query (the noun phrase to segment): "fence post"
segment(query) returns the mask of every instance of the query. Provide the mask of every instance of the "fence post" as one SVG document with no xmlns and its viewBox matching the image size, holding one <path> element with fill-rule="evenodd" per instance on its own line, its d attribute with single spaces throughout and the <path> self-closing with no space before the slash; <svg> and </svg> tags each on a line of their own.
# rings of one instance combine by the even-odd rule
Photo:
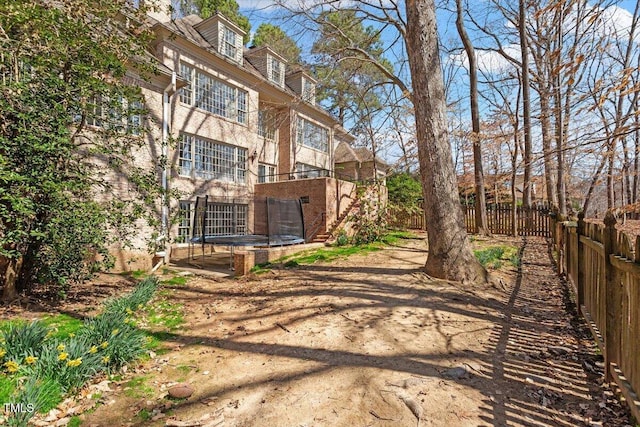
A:
<svg viewBox="0 0 640 427">
<path fill-rule="evenodd" d="M 606 380 L 610 382 L 613 380 L 611 363 L 620 364 L 619 356 L 621 340 L 620 331 L 621 322 L 620 319 L 622 299 L 620 293 L 620 284 L 617 279 L 615 270 L 611 262 L 611 256 L 615 255 L 616 235 L 615 225 L 616 221 L 615 217 L 609 210 L 604 219 L 605 229 L 604 227 L 603 244 L 604 248 L 605 290 L 606 299 L 605 306 L 605 332 L 604 330 L 605 350 L 604 355 Z"/>
<path fill-rule="evenodd" d="M 566 253 L 568 237 L 567 230 L 564 217 L 559 214 L 556 217 L 557 248 L 557 255 L 558 253 L 557 262 L 557 271 L 561 274 L 566 273 L 565 262 Z"/>
<path fill-rule="evenodd" d="M 577 296 L 577 309 L 580 314 L 582 312 L 581 308 L 584 304 L 584 292 L 585 270 L 585 262 L 584 257 L 585 253 L 583 244 L 581 238 L 585 233 L 584 211 L 583 211 L 578 214 L 577 233 L 577 276 L 576 280 Z"/>
</svg>

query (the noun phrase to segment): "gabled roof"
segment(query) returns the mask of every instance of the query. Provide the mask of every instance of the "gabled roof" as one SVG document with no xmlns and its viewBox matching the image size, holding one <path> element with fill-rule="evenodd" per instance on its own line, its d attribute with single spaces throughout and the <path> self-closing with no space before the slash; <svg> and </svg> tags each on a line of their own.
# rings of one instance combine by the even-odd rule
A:
<svg viewBox="0 0 640 427">
<path fill-rule="evenodd" d="M 379 165 L 389 166 L 379 158 L 375 157 L 372 151 L 363 147 L 352 147 L 348 144 L 344 142 L 340 142 L 336 148 L 334 156 L 336 163 L 359 162 L 359 163 L 372 162 L 375 160 Z"/>
<path fill-rule="evenodd" d="M 178 19 L 174 19 L 168 22 L 162 22 L 155 20 L 154 28 L 164 28 L 172 34 L 179 36 L 200 48 L 241 70 L 249 74 L 260 81 L 262 84 L 266 84 L 273 88 L 276 92 L 294 99 L 300 97 L 285 83 L 284 87 L 279 86 L 272 82 L 250 62 L 251 56 L 249 49 L 243 47 L 243 55 L 246 60 L 239 63 L 230 60 L 217 51 L 217 46 L 212 45 L 199 33 L 197 29 L 204 20 L 197 15 L 193 14 Z M 329 112 L 314 104 L 304 103 L 305 108 L 310 108 L 316 112 L 321 114 L 335 123 L 336 119 Z"/>
</svg>

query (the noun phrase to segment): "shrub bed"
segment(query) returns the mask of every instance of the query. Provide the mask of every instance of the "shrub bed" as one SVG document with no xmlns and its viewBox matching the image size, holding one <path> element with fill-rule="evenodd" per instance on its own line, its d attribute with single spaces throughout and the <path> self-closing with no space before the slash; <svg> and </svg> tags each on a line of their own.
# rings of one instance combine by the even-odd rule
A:
<svg viewBox="0 0 640 427">
<path fill-rule="evenodd" d="M 137 328 L 134 314 L 152 298 L 158 286 L 157 278 L 150 277 L 141 281 L 132 292 L 124 296 L 107 301 L 101 314 L 85 321 L 76 333 L 70 333 L 65 337 L 56 336 L 55 331 L 40 321 L 25 323 L 10 322 L 0 330 L 0 401 L 24 405 L 21 410 L 5 414 L 7 426 L 24 426 L 36 412 L 46 412 L 62 401 L 64 395 L 74 393 L 96 375 L 102 372 L 111 372 L 143 354 L 147 341 L 144 332 Z"/>
</svg>

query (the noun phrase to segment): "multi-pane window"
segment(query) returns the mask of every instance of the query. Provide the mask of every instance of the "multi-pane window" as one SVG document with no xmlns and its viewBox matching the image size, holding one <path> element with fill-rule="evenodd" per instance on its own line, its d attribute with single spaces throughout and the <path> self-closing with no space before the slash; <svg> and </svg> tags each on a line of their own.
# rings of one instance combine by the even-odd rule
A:
<svg viewBox="0 0 640 427">
<path fill-rule="evenodd" d="M 314 104 L 315 102 L 315 85 L 313 81 L 307 78 L 303 77 L 302 80 L 302 97 L 304 101 Z"/>
<path fill-rule="evenodd" d="M 297 129 L 296 136 L 297 144 L 302 145 L 319 150 L 323 152 L 329 152 L 329 137 L 328 130 L 325 128 L 317 125 L 310 121 L 300 117 L 298 117 L 297 124 Z"/>
<path fill-rule="evenodd" d="M 296 178 L 300 179 L 301 178 L 311 178 L 324 177 L 328 176 L 328 170 L 324 169 L 314 166 L 298 162 L 295 166 Z"/>
<path fill-rule="evenodd" d="M 277 116 L 275 110 L 260 110 L 258 113 L 258 134 L 266 139 L 266 140 L 275 141 L 277 133 L 276 131 L 277 127 Z"/>
<path fill-rule="evenodd" d="M 86 113 L 86 124 L 90 126 L 100 127 L 107 130 L 135 135 L 140 135 L 142 128 L 142 121 L 143 105 L 140 100 L 129 100 L 120 96 L 112 98 L 97 96 L 88 101 Z M 75 120 L 79 122 L 80 116 L 78 115 Z"/>
<path fill-rule="evenodd" d="M 283 86 L 284 80 L 284 64 L 280 61 L 271 55 L 267 55 L 268 67 L 268 76 L 270 80 L 280 86 Z"/>
<path fill-rule="evenodd" d="M 248 206 L 243 204 L 207 203 L 204 221 L 204 231 L 205 235 L 247 234 L 248 230 L 247 225 L 247 220 Z M 178 231 L 178 235 L 177 242 L 182 243 L 186 242 L 192 237 L 192 227 L 194 219 L 194 203 L 187 201 L 181 201 L 179 206 Z"/>
<path fill-rule="evenodd" d="M 222 34 L 221 53 L 226 56 L 236 61 L 238 60 L 238 53 L 237 40 L 238 34 L 233 31 L 225 26 L 222 26 Z"/>
<path fill-rule="evenodd" d="M 247 234 L 247 205 L 208 203 L 205 217 L 205 235 Z"/>
<path fill-rule="evenodd" d="M 194 204 L 191 202 L 180 201 L 179 205 L 178 228 L 178 232 L 177 243 L 184 243 L 188 241 L 191 237 L 192 228 L 192 221 L 194 210 Z"/>
<path fill-rule="evenodd" d="M 228 145 L 186 134 L 181 134 L 179 144 L 179 175 L 197 178 L 212 179 L 229 182 L 244 183 L 246 178 L 247 150 L 244 148 Z"/>
<path fill-rule="evenodd" d="M 245 124 L 247 121 L 247 113 L 248 109 L 247 92 L 216 79 L 192 67 L 185 64 L 181 64 L 181 76 L 190 84 L 186 87 L 181 89 L 180 100 L 183 103 L 188 104 L 220 116 Z"/>
<path fill-rule="evenodd" d="M 276 182 L 275 178 L 276 170 L 275 166 L 266 164 L 259 164 L 258 169 L 258 183 Z"/>
<path fill-rule="evenodd" d="M 180 102 L 190 105 L 192 104 L 193 86 L 194 68 L 186 64 L 181 62 L 180 65 L 180 74 L 182 78 L 188 82 L 188 84 L 180 90 Z"/>
</svg>

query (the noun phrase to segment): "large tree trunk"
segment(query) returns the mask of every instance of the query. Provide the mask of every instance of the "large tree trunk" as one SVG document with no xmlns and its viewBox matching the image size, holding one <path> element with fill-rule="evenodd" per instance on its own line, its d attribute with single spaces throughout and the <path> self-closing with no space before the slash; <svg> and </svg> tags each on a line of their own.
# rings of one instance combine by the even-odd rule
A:
<svg viewBox="0 0 640 427">
<path fill-rule="evenodd" d="M 460 37 L 466 51 L 469 63 L 470 93 L 470 103 L 472 127 L 472 137 L 474 161 L 475 201 L 475 229 L 477 234 L 484 235 L 490 235 L 487 216 L 485 190 L 482 157 L 482 145 L 480 137 L 480 118 L 478 100 L 478 87 L 477 68 L 475 50 L 469 38 L 464 26 L 463 15 L 461 0 L 456 0 L 456 7 L 457 11 L 456 26 Z"/>
<path fill-rule="evenodd" d="M 2 278 L 3 289 L 2 298 L 3 302 L 15 300 L 18 296 L 18 290 L 16 285 L 18 276 L 21 269 L 22 259 L 21 257 L 17 259 L 13 258 L 9 259 L 9 258 L 0 257 L 0 278 Z"/>
<path fill-rule="evenodd" d="M 458 196 L 456 177 L 448 138 L 443 77 L 440 62 L 434 0 L 406 0 L 407 18 L 406 45 L 412 80 L 420 169 L 425 202 L 429 250 L 425 271 L 432 276 L 457 281 L 487 281 L 487 271 L 477 261 L 471 249 L 470 242 L 465 230 L 461 205 Z"/>
</svg>

